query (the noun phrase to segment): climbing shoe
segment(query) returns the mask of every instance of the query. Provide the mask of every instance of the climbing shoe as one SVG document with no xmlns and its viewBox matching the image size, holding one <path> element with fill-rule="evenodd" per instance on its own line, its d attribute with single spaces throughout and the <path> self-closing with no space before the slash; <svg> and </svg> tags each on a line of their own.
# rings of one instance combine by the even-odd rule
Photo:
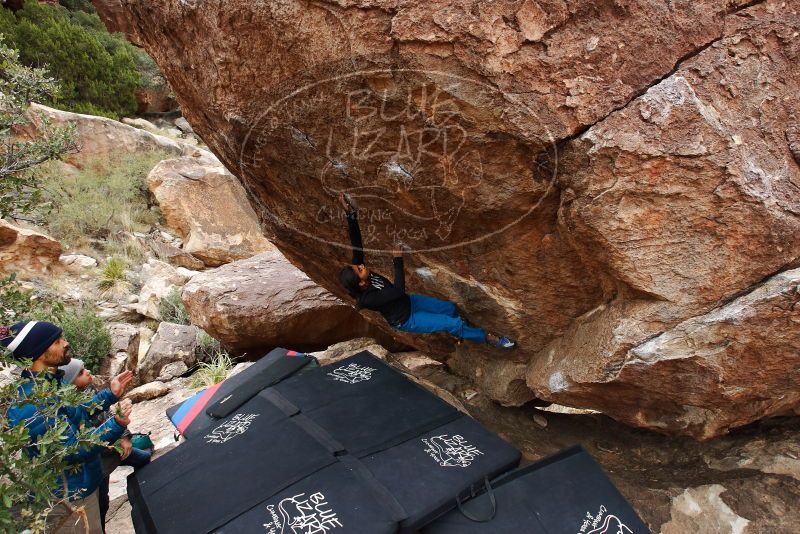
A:
<svg viewBox="0 0 800 534">
<path fill-rule="evenodd" d="M 492 338 L 487 340 L 488 344 L 496 348 L 510 349 L 515 347 L 515 342 L 508 338 L 503 336 L 492 336 Z"/>
</svg>

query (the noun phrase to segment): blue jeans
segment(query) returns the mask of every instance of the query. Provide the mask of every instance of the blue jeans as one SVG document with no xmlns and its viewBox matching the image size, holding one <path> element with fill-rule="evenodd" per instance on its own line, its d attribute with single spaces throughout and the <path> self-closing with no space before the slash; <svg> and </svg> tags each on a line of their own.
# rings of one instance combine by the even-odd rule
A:
<svg viewBox="0 0 800 534">
<path fill-rule="evenodd" d="M 121 465 L 130 466 L 136 469 L 143 467 L 149 463 L 151 459 L 151 452 L 133 447 L 127 458 L 121 461 Z"/>
<path fill-rule="evenodd" d="M 422 333 L 447 332 L 456 337 L 470 341 L 481 343 L 486 343 L 486 332 L 482 329 L 468 325 L 457 313 L 456 306 L 452 303 L 427 296 L 411 294 L 411 313 L 407 321 L 397 327 L 397 329 L 405 332 Z"/>
</svg>

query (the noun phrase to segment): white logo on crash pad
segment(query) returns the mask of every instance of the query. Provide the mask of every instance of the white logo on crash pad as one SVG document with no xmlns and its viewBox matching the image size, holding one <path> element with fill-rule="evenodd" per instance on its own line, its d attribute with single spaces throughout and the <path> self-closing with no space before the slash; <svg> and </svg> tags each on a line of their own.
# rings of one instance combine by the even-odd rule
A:
<svg viewBox="0 0 800 534">
<path fill-rule="evenodd" d="M 268 521 L 263 524 L 267 534 L 323 534 L 343 526 L 336 513 L 331 507 L 322 493 L 317 492 L 307 496 L 304 492 L 291 497 L 282 499 L 278 505 L 267 505 L 267 511 L 270 517 Z"/>
<path fill-rule="evenodd" d="M 616 515 L 610 514 L 605 506 L 601 505 L 597 514 L 594 515 L 590 512 L 586 512 L 586 517 L 578 530 L 578 534 L 633 534 L 633 531 L 622 522 Z"/>
<path fill-rule="evenodd" d="M 215 428 L 211 433 L 205 436 L 206 443 L 215 443 L 220 444 L 225 443 L 237 436 L 245 433 L 249 428 L 253 420 L 260 414 L 236 414 L 233 418 Z"/>
<path fill-rule="evenodd" d="M 485 454 L 460 435 L 449 436 L 445 434 L 420 440 L 428 447 L 424 451 L 430 455 L 441 467 L 460 467 L 465 468 L 471 465 L 472 462 L 477 456 Z"/>
<path fill-rule="evenodd" d="M 346 383 L 353 384 L 369 380 L 371 379 L 372 375 L 376 370 L 375 368 L 364 366 L 354 363 L 349 364 L 338 368 L 326 374 L 335 380 Z"/>
</svg>

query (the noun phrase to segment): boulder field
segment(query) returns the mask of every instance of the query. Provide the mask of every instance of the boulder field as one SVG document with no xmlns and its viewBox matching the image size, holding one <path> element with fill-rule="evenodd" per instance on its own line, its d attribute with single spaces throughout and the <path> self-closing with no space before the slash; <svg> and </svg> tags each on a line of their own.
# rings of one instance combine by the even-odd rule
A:
<svg viewBox="0 0 800 534">
<path fill-rule="evenodd" d="M 791 412 L 800 408 L 800 188 L 800 15 L 797 2 L 725 0 L 523 0 L 498 2 L 441 0 L 229 1 L 118 0 L 134 34 L 163 70 L 192 128 L 243 185 L 266 233 L 282 253 L 319 285 L 346 300 L 335 273 L 349 257 L 344 221 L 335 198 L 343 191 L 360 203 L 368 261 L 378 270 L 391 273 L 388 251 L 400 241 L 413 251 L 406 260 L 409 290 L 453 300 L 471 322 L 518 339 L 517 351 L 500 352 L 436 336 L 403 336 L 397 339 L 439 357 L 504 405 L 519 405 L 536 397 L 570 406 L 600 410 L 623 423 L 703 440 L 764 417 Z"/>
</svg>

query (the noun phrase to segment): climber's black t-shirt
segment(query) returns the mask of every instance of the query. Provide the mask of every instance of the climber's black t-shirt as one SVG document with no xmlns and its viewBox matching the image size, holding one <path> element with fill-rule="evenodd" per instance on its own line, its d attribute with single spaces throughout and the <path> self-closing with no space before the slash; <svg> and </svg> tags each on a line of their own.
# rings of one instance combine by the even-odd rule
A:
<svg viewBox="0 0 800 534">
<path fill-rule="evenodd" d="M 402 257 L 393 259 L 394 271 L 394 284 L 383 276 L 372 271 L 369 275 L 369 286 L 357 296 L 357 307 L 380 312 L 389 324 L 396 327 L 407 321 L 411 313 L 411 304 L 409 296 L 405 291 L 404 266 Z M 347 215 L 349 236 L 353 250 L 352 265 L 360 265 L 364 263 L 364 257 L 362 240 L 356 211 Z"/>
</svg>

